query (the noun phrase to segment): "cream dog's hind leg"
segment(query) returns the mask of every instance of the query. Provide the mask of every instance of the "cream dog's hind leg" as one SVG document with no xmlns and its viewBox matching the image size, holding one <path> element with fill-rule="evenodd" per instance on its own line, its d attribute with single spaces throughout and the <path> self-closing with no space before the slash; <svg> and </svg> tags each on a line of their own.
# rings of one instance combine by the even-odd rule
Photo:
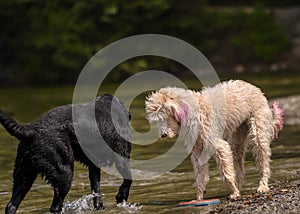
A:
<svg viewBox="0 0 300 214">
<path fill-rule="evenodd" d="M 248 132 L 248 128 L 246 124 L 244 123 L 238 128 L 236 132 L 232 134 L 230 141 L 231 146 L 233 155 L 233 162 L 236 175 L 236 181 L 237 187 L 240 191 L 242 186 L 243 183 L 245 170 L 244 171 L 245 153 L 247 145 L 249 139 L 247 138 Z"/>
</svg>

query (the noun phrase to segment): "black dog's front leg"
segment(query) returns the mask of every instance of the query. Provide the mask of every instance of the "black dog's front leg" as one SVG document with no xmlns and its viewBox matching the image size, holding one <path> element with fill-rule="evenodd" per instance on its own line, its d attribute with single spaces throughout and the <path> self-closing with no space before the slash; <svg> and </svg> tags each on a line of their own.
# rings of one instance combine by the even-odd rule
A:
<svg viewBox="0 0 300 214">
<path fill-rule="evenodd" d="M 94 208 L 97 210 L 105 209 L 104 208 L 103 203 L 101 198 L 100 187 L 100 169 L 94 166 L 90 166 L 89 169 L 89 176 L 91 188 L 91 190 L 95 195 L 93 199 L 94 204 Z"/>
<path fill-rule="evenodd" d="M 117 164 L 116 166 L 118 170 L 122 176 L 123 178 L 123 182 L 119 188 L 118 194 L 116 196 L 116 200 L 117 204 L 121 203 L 124 201 L 128 202 L 127 201 L 129 194 L 130 189 L 132 182 L 131 172 L 130 169 L 129 162 L 125 164 Z"/>
<path fill-rule="evenodd" d="M 119 189 L 118 194 L 116 196 L 116 200 L 117 204 L 122 203 L 123 201 L 127 202 L 129 194 L 130 189 L 132 182 L 132 180 L 127 179 L 123 179 L 123 182 Z"/>
</svg>

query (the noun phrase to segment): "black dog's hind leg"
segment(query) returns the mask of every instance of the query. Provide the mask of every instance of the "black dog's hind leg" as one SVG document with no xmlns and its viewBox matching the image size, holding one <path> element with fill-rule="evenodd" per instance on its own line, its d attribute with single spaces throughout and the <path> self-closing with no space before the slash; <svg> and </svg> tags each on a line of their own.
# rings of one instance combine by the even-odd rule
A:
<svg viewBox="0 0 300 214">
<path fill-rule="evenodd" d="M 119 190 L 116 196 L 116 200 L 117 204 L 121 203 L 124 201 L 128 202 L 127 201 L 129 194 L 130 188 L 132 183 L 132 179 L 131 174 L 129 162 L 127 159 L 124 163 L 116 163 L 116 167 L 117 169 L 120 173 L 123 178 L 123 182 L 119 188 Z"/>
<path fill-rule="evenodd" d="M 18 147 L 17 157 L 16 157 L 13 175 L 13 191 L 11 199 L 7 205 L 5 211 L 6 214 L 15 214 L 20 204 L 32 186 L 36 178 L 38 173 L 37 172 L 32 165 L 30 157 L 30 154 L 26 143 L 20 143 Z"/>
<path fill-rule="evenodd" d="M 24 198 L 32 186 L 37 176 L 37 172 L 34 171 L 26 168 L 21 167 L 17 162 L 15 167 L 14 174 L 14 183 L 12 197 L 11 199 L 7 205 L 5 211 L 6 214 L 15 214 L 21 202 Z"/>
<path fill-rule="evenodd" d="M 94 206 L 95 209 L 98 210 L 104 209 L 103 203 L 101 198 L 100 187 L 100 180 L 101 174 L 100 169 L 94 166 L 89 166 L 89 175 L 91 190 L 93 194 L 95 194 L 93 198 Z"/>
<path fill-rule="evenodd" d="M 60 167 L 60 173 L 56 172 L 56 174 L 55 178 L 49 179 L 52 184 L 54 192 L 54 196 L 50 210 L 51 213 L 60 213 L 62 210 L 64 198 L 65 198 L 71 187 L 72 180 L 73 176 L 73 165 L 65 165 Z M 59 176 L 56 175 L 60 174 L 59 175 Z"/>
</svg>

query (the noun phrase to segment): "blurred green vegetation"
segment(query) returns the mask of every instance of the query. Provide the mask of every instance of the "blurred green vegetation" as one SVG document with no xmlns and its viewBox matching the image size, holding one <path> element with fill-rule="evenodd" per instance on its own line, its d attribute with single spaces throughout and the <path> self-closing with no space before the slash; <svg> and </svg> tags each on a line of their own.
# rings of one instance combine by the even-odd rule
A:
<svg viewBox="0 0 300 214">
<path fill-rule="evenodd" d="M 238 9 L 234 12 L 218 10 L 208 10 L 213 4 L 219 5 L 220 1 L 193 0 L 189 1 L 181 0 L 124 1 L 120 0 L 88 0 L 84 1 L 66 0 L 62 1 L 56 0 L 47 1 L 29 0 L 0 0 L 0 27 L 1 31 L 0 40 L 0 86 L 19 85 L 70 84 L 74 84 L 81 70 L 90 58 L 102 48 L 115 41 L 131 35 L 150 33 L 164 34 L 180 38 L 190 43 L 196 47 L 209 58 L 220 48 L 220 42 L 229 37 L 228 45 L 234 49 L 237 61 L 250 60 L 256 60 L 269 63 L 276 61 L 280 54 L 289 47 L 289 40 L 280 27 L 275 24 L 273 13 L 263 7 L 262 3 L 254 7 L 253 13 Z M 110 78 L 114 80 L 119 80 L 125 76 L 154 66 L 167 70 L 172 70 L 179 68 L 172 61 L 164 64 L 165 60 L 155 59 L 138 59 L 118 65 L 117 71 Z M 286 4 L 286 6 L 295 2 L 290 0 Z M 270 1 L 265 1 L 266 5 L 270 6 Z M 233 4 L 238 1 L 227 1 Z M 276 4 L 281 4 L 280 1 L 276 1 Z M 244 5 L 248 5 L 247 1 Z"/>
<path fill-rule="evenodd" d="M 233 45 L 237 48 L 239 52 L 244 53 L 241 56 L 242 60 L 250 60 L 254 57 L 260 60 L 267 62 L 271 62 L 275 60 L 279 56 L 281 52 L 288 48 L 290 44 L 289 40 L 281 29 L 275 24 L 274 19 L 274 15 L 270 12 L 265 12 L 263 7 L 261 5 L 257 5 L 255 9 L 252 13 L 244 13 L 240 11 L 231 18 L 236 20 L 231 26 L 233 27 L 233 31 L 238 30 L 233 36 Z"/>
</svg>

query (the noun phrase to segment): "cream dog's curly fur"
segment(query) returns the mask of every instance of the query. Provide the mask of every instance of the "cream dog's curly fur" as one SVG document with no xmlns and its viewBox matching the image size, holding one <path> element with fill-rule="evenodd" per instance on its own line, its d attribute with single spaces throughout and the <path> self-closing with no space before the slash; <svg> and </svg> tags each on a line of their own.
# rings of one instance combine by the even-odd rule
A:
<svg viewBox="0 0 300 214">
<path fill-rule="evenodd" d="M 220 83 L 213 87 L 205 88 L 199 92 L 173 87 L 162 88 L 148 96 L 145 103 L 146 116 L 150 123 L 157 123 L 159 127 L 159 134 L 161 138 L 174 138 L 179 132 L 184 136 L 186 149 L 191 153 L 191 160 L 195 174 L 197 190 L 197 199 L 201 200 L 205 191 L 205 186 L 209 179 L 207 161 L 213 155 L 217 163 L 221 176 L 228 184 L 232 192 L 230 198 L 234 199 L 240 195 L 240 189 L 243 181 L 245 152 L 246 145 L 249 143 L 252 147 L 257 166 L 260 171 L 260 178 L 258 192 L 265 192 L 269 191 L 268 182 L 271 173 L 270 168 L 270 158 L 271 154 L 270 143 L 277 136 L 279 131 L 282 127 L 282 111 L 275 102 L 270 109 L 267 100 L 259 88 L 246 82 L 239 80 L 231 81 Z"/>
</svg>

